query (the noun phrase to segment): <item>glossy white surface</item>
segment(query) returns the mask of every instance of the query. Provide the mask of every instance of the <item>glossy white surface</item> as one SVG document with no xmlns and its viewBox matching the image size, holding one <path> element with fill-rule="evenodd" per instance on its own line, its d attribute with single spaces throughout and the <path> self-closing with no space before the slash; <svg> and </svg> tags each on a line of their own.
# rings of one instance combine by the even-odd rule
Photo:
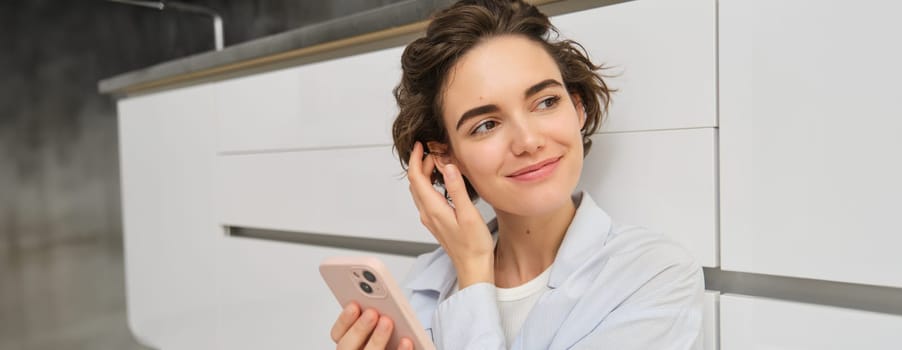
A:
<svg viewBox="0 0 902 350">
<path fill-rule="evenodd" d="M 720 298 L 720 316 L 721 348 L 732 350 L 785 349 L 808 350 L 887 349 L 898 349 L 902 341 L 902 316 L 817 305 L 730 294 L 722 294 Z"/>
<path fill-rule="evenodd" d="M 213 173 L 213 157 L 215 150 L 215 136 L 210 131 L 213 124 L 213 95 L 210 86 L 201 85 L 120 101 L 119 106 L 119 129 L 127 303 L 129 326 L 137 338 L 147 345 L 159 348 L 213 348 L 214 333 L 209 328 L 201 327 L 215 312 L 217 305 L 214 272 L 217 268 L 215 255 L 210 253 L 224 233 L 216 226 L 210 199 L 214 189 L 210 180 Z"/>
<path fill-rule="evenodd" d="M 713 0 L 641 0 L 552 17 L 552 21 L 560 28 L 564 37 L 574 39 L 583 44 L 595 61 L 614 67 L 607 72 L 618 76 L 607 79 L 611 87 L 619 89 L 613 98 L 614 104 L 604 131 L 631 131 L 716 126 L 715 39 L 715 8 Z M 403 47 L 397 47 L 291 68 L 217 82 L 216 93 L 218 148 L 220 152 L 262 152 L 276 150 L 295 150 L 333 147 L 386 145 L 391 143 L 390 129 L 397 110 L 391 91 L 400 80 L 400 57 Z"/>
<path fill-rule="evenodd" d="M 418 212 L 410 195 L 407 178 L 390 146 L 223 156 L 217 157 L 219 223 L 227 225 L 274 229 L 300 232 L 426 242 L 435 243 L 434 239 L 420 223 Z"/>
<path fill-rule="evenodd" d="M 604 131 L 628 131 L 716 126 L 716 25 L 715 0 L 641 0 L 627 2 L 554 17 L 551 21 L 561 30 L 563 37 L 573 39 L 585 46 L 594 62 L 613 67 L 608 73 L 620 75 L 606 79 L 610 86 L 620 90 L 613 95 L 613 107 Z"/>
<path fill-rule="evenodd" d="M 302 66 L 228 80 L 216 84 L 219 144 L 218 150 L 222 152 L 259 151 L 387 144 L 391 143 L 391 124 L 397 114 L 397 108 L 391 91 L 400 79 L 400 58 L 403 47 L 396 47 Z"/>
<path fill-rule="evenodd" d="M 590 192 L 602 208 L 618 223 L 644 226 L 672 237 L 689 249 L 703 266 L 713 267 L 718 265 L 716 182 L 716 132 L 714 128 L 663 131 L 602 134 L 593 136 L 593 146 L 585 161 L 580 187 Z"/>
<path fill-rule="evenodd" d="M 719 304 L 720 292 L 714 291 L 705 291 L 704 312 L 704 322 L 703 326 L 704 332 L 703 344 L 702 349 L 707 350 L 716 350 L 720 348 L 719 339 Z"/>
<path fill-rule="evenodd" d="M 414 258 L 365 252 L 249 239 L 236 238 L 222 240 L 218 246 L 217 259 L 220 268 L 217 274 L 217 282 L 222 303 L 216 314 L 217 349 L 327 349 L 335 346 L 329 336 L 331 327 L 341 310 L 339 305 L 320 276 L 318 269 L 319 262 L 328 256 L 345 255 L 365 255 L 376 256 L 384 262 L 399 283 L 403 283 Z"/>
<path fill-rule="evenodd" d="M 215 141 L 215 137 L 206 131 L 212 127 L 212 93 L 208 86 L 190 88 L 125 100 L 120 103 L 120 128 L 129 326 L 138 339 L 147 345 L 165 349 L 243 349 L 254 348 L 277 349 L 326 348 L 334 346 L 327 333 L 340 308 L 320 278 L 317 268 L 319 261 L 327 256 L 365 254 L 380 257 L 399 280 L 405 277 L 413 258 L 283 243 L 228 237 L 218 224 L 214 213 Z"/>
<path fill-rule="evenodd" d="M 895 16 L 902 11 L 902 2 L 832 2 L 828 6 L 819 1 L 744 1 L 724 0 L 720 2 L 721 172 L 722 268 L 730 270 L 868 284 L 902 287 L 902 237 L 897 218 L 902 209 L 902 136 L 902 110 L 899 83 L 902 79 L 902 45 L 898 45 L 902 24 Z"/>
</svg>

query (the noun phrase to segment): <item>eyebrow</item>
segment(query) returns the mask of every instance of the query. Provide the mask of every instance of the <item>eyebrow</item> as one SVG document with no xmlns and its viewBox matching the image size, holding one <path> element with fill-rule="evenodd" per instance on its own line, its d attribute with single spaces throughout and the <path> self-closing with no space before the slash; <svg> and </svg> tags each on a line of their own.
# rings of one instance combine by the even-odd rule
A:
<svg viewBox="0 0 902 350">
<path fill-rule="evenodd" d="M 456 126 L 456 130 L 460 129 L 464 122 L 477 116 L 489 113 L 496 112 L 500 110 L 497 105 L 490 104 L 473 108 L 463 113 Z M 563 84 L 553 79 L 546 79 L 526 89 L 523 96 L 526 98 L 551 86 L 563 86 Z"/>
</svg>

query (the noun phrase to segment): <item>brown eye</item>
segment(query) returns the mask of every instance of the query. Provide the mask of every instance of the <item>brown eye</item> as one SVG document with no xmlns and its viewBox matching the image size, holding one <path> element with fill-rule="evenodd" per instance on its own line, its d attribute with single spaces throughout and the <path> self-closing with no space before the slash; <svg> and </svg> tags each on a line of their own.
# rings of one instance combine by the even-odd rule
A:
<svg viewBox="0 0 902 350">
<path fill-rule="evenodd" d="M 559 102 L 560 98 L 559 96 L 553 96 L 547 98 L 543 100 L 539 103 L 539 109 L 549 109 L 555 106 Z"/>
<path fill-rule="evenodd" d="M 496 122 L 492 120 L 486 120 L 480 124 L 475 128 L 471 134 L 474 135 L 483 134 L 489 131 L 497 126 L 497 122 Z"/>
</svg>

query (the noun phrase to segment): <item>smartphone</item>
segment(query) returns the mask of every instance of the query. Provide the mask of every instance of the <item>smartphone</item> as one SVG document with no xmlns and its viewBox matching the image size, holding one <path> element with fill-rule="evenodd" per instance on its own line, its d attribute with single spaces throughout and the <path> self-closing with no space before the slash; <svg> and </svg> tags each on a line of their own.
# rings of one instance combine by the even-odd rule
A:
<svg viewBox="0 0 902 350">
<path fill-rule="evenodd" d="M 405 336 L 411 340 L 416 350 L 435 350 L 434 345 L 422 326 L 401 290 L 388 270 L 380 260 L 374 257 L 331 257 L 322 261 L 319 268 L 322 276 L 343 309 L 350 302 L 356 302 L 362 310 L 369 308 L 377 310 L 379 314 L 389 317 L 394 323 L 393 331 L 387 349 L 396 349 L 401 339 Z"/>
</svg>

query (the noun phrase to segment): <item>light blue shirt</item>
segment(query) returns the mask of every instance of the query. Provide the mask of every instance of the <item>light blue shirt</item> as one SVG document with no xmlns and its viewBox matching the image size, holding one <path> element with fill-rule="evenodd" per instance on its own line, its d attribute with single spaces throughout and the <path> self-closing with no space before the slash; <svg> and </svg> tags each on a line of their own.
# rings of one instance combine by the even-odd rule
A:
<svg viewBox="0 0 902 350">
<path fill-rule="evenodd" d="M 512 345 L 506 345 L 496 302 L 495 286 L 489 283 L 478 283 L 448 295 L 453 290 L 457 280 L 453 264 L 442 248 L 418 257 L 405 284 L 410 302 L 438 349 L 701 349 L 704 281 L 701 267 L 686 249 L 664 236 L 640 227 L 613 225 L 609 216 L 597 206 L 588 194 L 578 193 L 573 198 L 578 208 L 559 249 L 550 271 L 549 290 L 541 296 L 528 315 Z"/>
</svg>

